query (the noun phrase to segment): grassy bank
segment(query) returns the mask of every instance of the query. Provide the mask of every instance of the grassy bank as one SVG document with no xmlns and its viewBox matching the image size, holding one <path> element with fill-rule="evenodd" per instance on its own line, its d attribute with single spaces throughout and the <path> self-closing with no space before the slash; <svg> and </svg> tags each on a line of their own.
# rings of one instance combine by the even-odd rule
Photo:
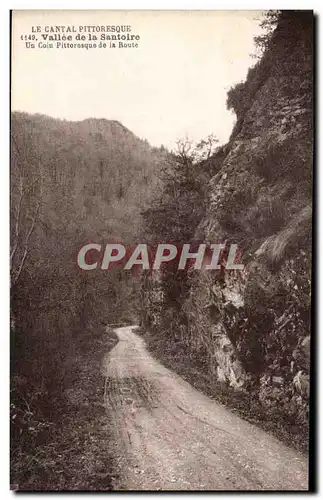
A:
<svg viewBox="0 0 323 500">
<path fill-rule="evenodd" d="M 118 339 L 112 329 L 106 332 L 103 326 L 101 334 L 93 338 L 83 338 L 77 347 L 73 369 L 75 375 L 67 388 L 62 388 L 62 397 L 47 401 L 51 411 L 49 416 L 41 413 L 37 398 L 42 396 L 29 389 L 28 398 L 21 390 L 21 382 L 13 375 L 11 405 L 11 429 L 12 433 L 11 448 L 11 489 L 22 491 L 55 491 L 110 490 L 113 471 L 113 461 L 109 446 L 110 433 L 109 418 L 103 403 L 104 387 L 104 378 L 101 372 L 101 365 L 104 354 L 113 348 Z"/>
</svg>

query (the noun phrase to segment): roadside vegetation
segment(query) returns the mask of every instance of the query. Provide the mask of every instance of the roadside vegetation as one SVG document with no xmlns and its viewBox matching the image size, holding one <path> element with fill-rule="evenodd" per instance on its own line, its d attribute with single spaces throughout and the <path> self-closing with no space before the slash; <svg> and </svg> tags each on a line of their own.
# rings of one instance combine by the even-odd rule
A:
<svg viewBox="0 0 323 500">
<path fill-rule="evenodd" d="M 120 241 L 130 244 L 136 239 L 141 218 L 140 211 L 145 206 L 157 181 L 157 176 L 164 153 L 138 138 L 118 122 L 92 119 L 76 122 L 55 119 L 45 116 L 14 112 L 11 123 L 11 272 L 11 449 L 12 453 L 11 484 L 18 488 L 79 487 L 76 482 L 87 478 L 81 458 L 82 434 L 92 408 L 72 406 L 68 395 L 74 392 L 82 375 L 85 384 L 93 379 L 90 370 L 94 369 L 91 400 L 99 395 L 102 388 L 102 380 L 96 376 L 97 356 L 103 355 L 100 344 L 105 324 L 134 320 L 139 282 L 131 276 L 114 269 L 99 277 L 96 273 L 88 274 L 77 267 L 76 257 L 81 247 L 89 241 L 103 242 Z M 74 448 L 77 462 L 71 462 Z M 73 431 L 73 418 L 78 427 Z"/>
<path fill-rule="evenodd" d="M 168 366 L 184 376 L 194 385 L 249 420 L 276 434 L 280 439 L 300 450 L 307 451 L 309 435 L 309 405 L 311 308 L 312 196 L 312 57 L 313 15 L 311 11 L 276 11 L 267 13 L 263 21 L 264 35 L 255 40 L 260 59 L 248 72 L 246 81 L 239 83 L 228 91 L 227 108 L 235 112 L 237 120 L 228 143 L 213 150 L 205 159 L 199 156 L 197 147 L 180 140 L 178 149 L 172 155 L 171 171 L 163 181 L 163 189 L 144 215 L 146 230 L 152 241 L 235 244 L 241 252 L 243 271 L 223 272 L 224 265 L 217 271 L 178 270 L 169 265 L 162 267 L 158 273 L 145 273 L 142 278 L 140 315 L 142 331 L 152 352 Z"/>
<path fill-rule="evenodd" d="M 117 337 L 111 328 L 107 331 L 102 327 L 99 335 L 89 343 L 84 341 L 79 344 L 75 357 L 73 370 L 74 378 L 70 385 L 59 398 L 49 400 L 50 412 L 44 412 L 41 405 L 42 394 L 37 395 L 32 386 L 27 389 L 22 387 L 24 380 L 13 378 L 13 386 L 11 402 L 11 421 L 12 443 L 11 466 L 11 489 L 18 491 L 54 491 L 111 490 L 114 477 L 113 457 L 109 443 L 112 438 L 108 413 L 104 403 L 104 392 L 105 382 L 101 368 L 103 356 L 112 349 L 117 342 Z"/>
</svg>

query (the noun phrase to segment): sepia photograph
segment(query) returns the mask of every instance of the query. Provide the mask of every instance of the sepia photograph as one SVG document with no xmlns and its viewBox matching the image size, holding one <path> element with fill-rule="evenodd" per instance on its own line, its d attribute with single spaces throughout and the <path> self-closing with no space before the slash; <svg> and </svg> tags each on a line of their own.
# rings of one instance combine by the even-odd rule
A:
<svg viewBox="0 0 323 500">
<path fill-rule="evenodd" d="M 54 10 L 11 10 L 10 23 L 10 490 L 17 492 L 313 492 L 313 402 L 312 277 L 315 16 L 313 10 Z"/>
</svg>

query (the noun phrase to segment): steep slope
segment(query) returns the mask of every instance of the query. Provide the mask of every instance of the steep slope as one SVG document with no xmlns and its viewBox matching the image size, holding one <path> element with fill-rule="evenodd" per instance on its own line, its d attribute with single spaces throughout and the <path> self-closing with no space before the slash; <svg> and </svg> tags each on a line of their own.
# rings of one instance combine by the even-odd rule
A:
<svg viewBox="0 0 323 500">
<path fill-rule="evenodd" d="M 43 210 L 47 218 L 54 205 L 57 212 L 60 200 L 64 200 L 67 193 L 71 195 L 71 208 L 78 220 L 68 219 L 68 224 L 94 230 L 103 237 L 135 237 L 141 211 L 145 206 L 157 181 L 156 173 L 160 170 L 162 155 L 160 151 L 137 137 L 119 122 L 102 119 L 89 119 L 79 122 L 71 122 L 40 115 L 31 115 L 16 112 L 12 114 L 13 160 L 12 172 L 15 176 L 15 165 L 19 160 L 15 143 L 28 163 L 28 169 L 35 170 L 39 169 L 42 180 Z M 129 224 L 129 216 L 133 218 Z"/>
<path fill-rule="evenodd" d="M 76 122 L 58 120 L 45 116 L 13 112 L 11 125 L 12 147 L 11 178 L 11 226 L 12 272 L 11 305 L 12 404 L 13 480 L 21 488 L 43 485 L 51 488 L 55 486 L 47 476 L 46 465 L 51 443 L 57 444 L 55 425 L 61 426 L 72 419 L 66 399 L 76 390 L 79 376 L 83 373 L 80 364 L 87 363 L 93 344 L 107 341 L 103 324 L 133 319 L 135 312 L 137 284 L 131 275 L 115 270 L 110 272 L 88 273 L 78 268 L 75 257 L 82 246 L 90 242 L 105 243 L 118 240 L 128 244 L 137 240 L 141 222 L 141 212 L 149 201 L 158 182 L 157 175 L 163 160 L 163 153 L 138 138 L 118 122 L 92 119 Z M 82 406 L 73 409 L 75 421 L 82 421 Z M 39 453 L 46 458 L 40 463 L 34 461 L 33 456 Z M 57 477 L 53 481 L 61 488 L 61 480 Z M 80 429 L 74 437 L 80 441 Z"/>
<path fill-rule="evenodd" d="M 218 173 L 210 182 L 210 200 L 208 215 L 200 224 L 199 233 L 207 241 L 225 241 L 237 243 L 244 252 L 245 271 L 235 276 L 227 272 L 224 286 L 216 283 L 210 289 L 212 299 L 220 308 L 215 326 L 231 340 L 247 373 L 262 375 L 261 387 L 272 383 L 272 377 L 280 377 L 279 384 L 292 380 L 290 368 L 293 350 L 309 335 L 310 307 L 311 234 L 312 148 L 312 14 L 284 12 L 281 17 L 268 51 L 258 65 L 250 71 L 244 85 L 232 90 L 228 100 L 243 102 L 245 106 L 236 108 L 237 123 L 227 147 L 227 154 Z M 223 369 L 223 377 L 235 385 L 234 371 Z"/>
<path fill-rule="evenodd" d="M 237 121 L 229 141 L 209 162 L 216 173 L 209 182 L 208 208 L 195 233 L 195 240 L 211 243 L 235 243 L 242 250 L 245 267 L 244 271 L 228 271 L 223 275 L 208 271 L 190 271 L 179 314 L 175 316 L 158 291 L 151 302 L 155 313 L 154 323 L 158 325 L 158 308 L 163 311 L 163 316 L 170 316 L 169 323 L 171 331 L 168 338 L 152 336 L 150 344 L 158 343 L 159 351 L 164 347 L 163 357 L 171 360 L 171 366 L 186 371 L 179 359 L 185 357 L 204 376 L 202 386 L 211 393 L 217 394 L 219 384 L 239 391 L 239 397 L 232 396 L 232 406 L 241 408 L 246 417 L 265 421 L 279 433 L 294 434 L 294 445 L 305 448 L 308 425 L 307 401 L 309 390 L 309 379 L 311 263 L 312 173 L 312 64 L 313 12 L 299 11 L 283 11 L 279 18 L 278 25 L 262 58 L 248 73 L 246 82 L 239 84 L 228 93 L 228 105 L 237 114 Z M 224 400 L 229 404 L 228 396 L 224 394 Z M 197 381 L 199 376 L 195 375 L 190 378 Z"/>
</svg>

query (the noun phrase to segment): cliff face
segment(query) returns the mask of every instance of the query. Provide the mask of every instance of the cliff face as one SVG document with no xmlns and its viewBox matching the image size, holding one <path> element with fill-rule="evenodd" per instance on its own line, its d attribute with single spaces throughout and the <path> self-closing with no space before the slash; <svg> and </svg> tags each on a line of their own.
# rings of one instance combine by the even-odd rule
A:
<svg viewBox="0 0 323 500">
<path fill-rule="evenodd" d="M 296 435 L 294 442 L 302 447 L 306 443 L 307 403 L 309 384 L 312 183 L 312 56 L 313 22 L 311 13 L 284 11 L 261 60 L 248 72 L 247 79 L 229 91 L 227 105 L 237 114 L 237 121 L 228 143 L 204 164 L 214 173 L 208 185 L 207 209 L 195 232 L 195 240 L 199 242 L 237 244 L 242 253 L 243 271 L 226 270 L 224 274 L 217 271 L 188 271 L 187 275 L 164 277 L 162 286 L 152 277 L 143 285 L 143 302 L 145 306 L 143 324 L 151 333 L 146 336 L 151 348 L 174 368 L 186 375 L 188 366 L 193 367 L 189 376 L 194 385 L 199 378 L 204 382 L 198 386 L 212 395 L 231 393 L 236 407 L 237 397 L 245 400 L 243 415 L 281 427 Z M 177 283 L 176 297 L 168 296 L 172 280 Z M 195 369 L 200 375 L 190 377 Z"/>
<path fill-rule="evenodd" d="M 209 372 L 236 388 L 253 385 L 262 404 L 273 412 L 273 405 L 284 405 L 288 414 L 293 404 L 295 420 L 305 420 L 305 401 L 308 394 L 309 365 L 310 293 L 311 265 L 312 116 L 312 14 L 285 12 L 281 17 L 267 52 L 254 68 L 250 70 L 246 82 L 231 90 L 228 96 L 228 103 L 237 113 L 237 122 L 229 142 L 224 148 L 225 156 L 219 171 L 210 181 L 208 213 L 198 228 L 197 238 L 211 243 L 225 241 L 238 244 L 243 253 L 244 271 L 227 271 L 223 282 L 207 275 L 192 274 L 190 295 L 185 306 L 191 313 L 191 337 L 200 337 L 197 331 L 202 320 L 206 334 L 202 336 L 208 352 Z"/>
</svg>

